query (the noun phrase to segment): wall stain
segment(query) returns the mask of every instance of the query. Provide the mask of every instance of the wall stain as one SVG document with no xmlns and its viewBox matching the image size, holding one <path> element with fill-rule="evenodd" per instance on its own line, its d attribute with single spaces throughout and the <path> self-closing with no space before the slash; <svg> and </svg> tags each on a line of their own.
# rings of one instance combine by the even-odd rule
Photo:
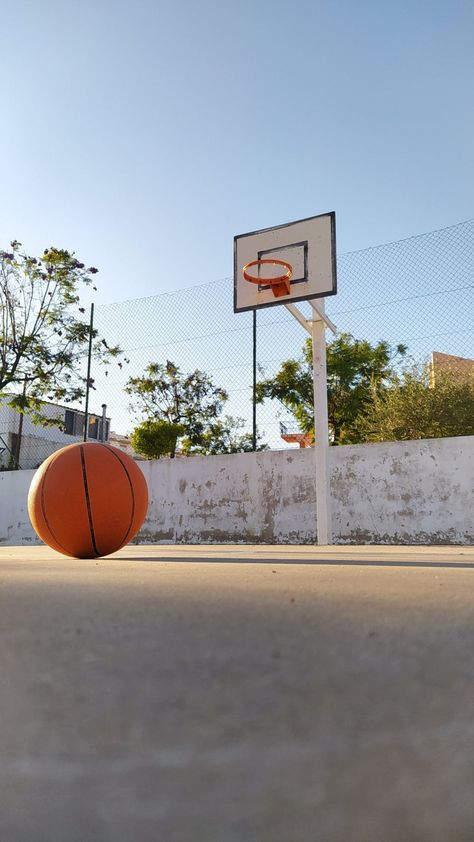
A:
<svg viewBox="0 0 474 842">
<path fill-rule="evenodd" d="M 348 533 L 338 535 L 337 544 L 360 545 L 411 545 L 432 546 L 459 545 L 459 536 L 454 529 L 435 533 L 419 532 L 415 533 L 411 532 L 379 533 L 367 530 L 355 529 Z M 468 545 L 474 542 L 474 533 L 467 535 L 465 543 Z"/>
</svg>

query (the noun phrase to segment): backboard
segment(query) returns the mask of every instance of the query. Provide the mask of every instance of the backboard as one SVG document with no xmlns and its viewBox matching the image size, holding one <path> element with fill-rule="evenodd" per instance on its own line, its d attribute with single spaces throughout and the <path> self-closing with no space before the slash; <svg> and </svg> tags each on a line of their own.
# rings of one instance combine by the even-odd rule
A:
<svg viewBox="0 0 474 842">
<path fill-rule="evenodd" d="M 238 312 L 333 295 L 337 293 L 335 226 L 335 213 L 331 212 L 309 218 L 236 236 L 234 240 L 234 312 Z M 289 263 L 292 268 L 289 293 L 276 296 L 268 279 L 281 272 L 278 268 L 266 262 L 252 270 L 261 278 L 261 283 L 251 283 L 243 278 L 244 266 L 255 261 L 272 259 Z"/>
</svg>

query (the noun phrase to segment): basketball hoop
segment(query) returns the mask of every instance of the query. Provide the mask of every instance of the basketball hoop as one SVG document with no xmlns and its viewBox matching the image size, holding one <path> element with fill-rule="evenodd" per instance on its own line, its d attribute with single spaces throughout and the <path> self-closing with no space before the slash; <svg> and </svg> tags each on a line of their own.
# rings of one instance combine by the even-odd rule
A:
<svg viewBox="0 0 474 842">
<path fill-rule="evenodd" d="M 290 282 L 293 272 L 292 265 L 282 260 L 274 259 L 258 259 L 245 264 L 242 270 L 243 277 L 246 281 L 264 286 L 271 286 L 274 297 L 279 297 L 290 294 Z M 264 264 L 268 264 L 285 267 L 287 271 L 283 274 L 272 278 L 266 278 L 258 277 L 249 273 L 248 269 L 255 266 L 259 266 Z"/>
</svg>

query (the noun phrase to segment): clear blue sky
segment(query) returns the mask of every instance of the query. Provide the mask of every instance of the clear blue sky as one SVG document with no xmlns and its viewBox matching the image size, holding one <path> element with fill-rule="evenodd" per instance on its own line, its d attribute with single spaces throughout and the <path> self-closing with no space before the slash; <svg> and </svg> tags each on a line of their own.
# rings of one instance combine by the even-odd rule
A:
<svg viewBox="0 0 474 842">
<path fill-rule="evenodd" d="M 170 2 L 142 0 L 54 0 L 0 0 L 1 43 L 0 66 L 2 116 L 0 136 L 0 247 L 18 237 L 30 252 L 52 245 L 69 248 L 100 269 L 98 302 L 107 302 L 165 292 L 231 275 L 233 235 L 331 210 L 337 213 L 340 253 L 446 226 L 474 216 L 473 157 L 474 4 L 469 0 L 351 0 L 290 0 L 190 0 Z"/>
</svg>

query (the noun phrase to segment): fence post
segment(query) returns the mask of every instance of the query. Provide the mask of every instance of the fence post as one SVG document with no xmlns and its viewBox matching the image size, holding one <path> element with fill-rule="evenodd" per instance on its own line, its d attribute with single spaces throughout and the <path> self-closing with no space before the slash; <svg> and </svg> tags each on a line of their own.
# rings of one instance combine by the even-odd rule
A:
<svg viewBox="0 0 474 842">
<path fill-rule="evenodd" d="M 20 460 L 22 440 L 24 419 L 24 414 L 22 411 L 20 414 L 19 421 L 15 451 L 15 458 L 14 456 L 15 463 L 14 467 L 16 471 L 21 469 Z M 26 396 L 27 380 L 25 375 L 23 386 L 22 396 L 24 400 Z M 22 407 L 24 410 L 24 401 Z"/>
<path fill-rule="evenodd" d="M 257 448 L 257 434 L 256 411 L 256 396 L 257 374 L 257 314 L 255 308 L 253 311 L 253 383 L 252 404 L 253 402 L 252 411 L 252 446 L 254 452 Z"/>
<path fill-rule="evenodd" d="M 89 337 L 88 356 L 87 375 L 86 386 L 84 420 L 84 435 L 83 439 L 86 443 L 88 435 L 89 400 L 91 366 L 92 350 L 93 332 L 94 310 L 94 303 L 91 304 L 90 318 Z"/>
</svg>

